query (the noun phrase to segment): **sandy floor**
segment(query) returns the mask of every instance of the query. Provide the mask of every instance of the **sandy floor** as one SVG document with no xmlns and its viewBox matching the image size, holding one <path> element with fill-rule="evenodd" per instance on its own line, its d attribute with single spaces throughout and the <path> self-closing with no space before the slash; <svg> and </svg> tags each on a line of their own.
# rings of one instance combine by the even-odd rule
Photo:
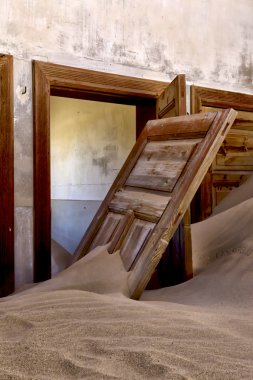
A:
<svg viewBox="0 0 253 380">
<path fill-rule="evenodd" d="M 141 302 L 130 300 L 127 296 L 127 277 L 118 254 L 108 255 L 105 248 L 100 248 L 60 274 L 52 280 L 0 301 L 0 379 L 176 379 L 253 379 L 253 199 L 249 199 L 204 221 L 192 227 L 195 277 L 186 283 L 174 287 L 144 292 Z"/>
</svg>

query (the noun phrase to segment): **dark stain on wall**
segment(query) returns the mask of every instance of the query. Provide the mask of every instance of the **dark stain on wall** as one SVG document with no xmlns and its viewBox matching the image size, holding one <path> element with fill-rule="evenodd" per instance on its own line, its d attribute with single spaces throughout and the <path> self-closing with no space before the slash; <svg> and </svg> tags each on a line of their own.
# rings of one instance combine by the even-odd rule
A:
<svg viewBox="0 0 253 380">
<path fill-rule="evenodd" d="M 118 147 L 112 144 L 107 144 L 103 149 L 104 154 L 100 157 L 95 158 L 95 156 L 92 160 L 93 165 L 97 166 L 100 168 L 101 172 L 104 176 L 107 176 L 109 173 L 109 164 L 113 161 L 117 159 L 117 157 Z"/>
<path fill-rule="evenodd" d="M 192 68 L 187 75 L 188 78 L 193 81 L 197 81 L 202 80 L 204 79 L 204 75 L 201 69 L 197 68 Z"/>
<path fill-rule="evenodd" d="M 125 48 L 123 44 L 118 44 L 114 43 L 112 46 L 112 52 L 113 56 L 115 56 L 126 57 L 126 55 Z"/>
<path fill-rule="evenodd" d="M 253 65 L 251 57 L 247 49 L 243 49 L 245 50 L 241 53 L 241 61 L 240 65 L 238 69 L 238 74 L 240 83 L 252 85 L 253 83 Z"/>
</svg>

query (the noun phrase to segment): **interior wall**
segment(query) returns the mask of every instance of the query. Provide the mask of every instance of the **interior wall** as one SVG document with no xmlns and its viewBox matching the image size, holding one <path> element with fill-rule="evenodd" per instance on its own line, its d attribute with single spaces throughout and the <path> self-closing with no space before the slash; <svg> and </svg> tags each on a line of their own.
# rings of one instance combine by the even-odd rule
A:
<svg viewBox="0 0 253 380">
<path fill-rule="evenodd" d="M 153 79 L 169 81 L 178 73 L 185 73 L 189 83 L 244 92 L 253 94 L 253 25 L 252 21 L 253 7 L 252 0 L 233 1 L 229 0 L 144 0 L 60 0 L 56 1 L 46 0 L 42 1 L 30 0 L 1 0 L 0 5 L 1 22 L 0 27 L 0 53 L 8 53 L 14 55 L 14 81 L 15 165 L 15 192 L 16 222 L 18 226 L 15 230 L 16 249 L 15 254 L 21 263 L 25 254 L 32 260 L 32 243 L 33 233 L 32 229 L 33 205 L 33 174 L 32 91 L 32 59 L 40 60 L 85 68 Z"/>
<path fill-rule="evenodd" d="M 65 248 L 68 252 L 73 253 L 83 235 L 123 164 L 136 140 L 136 110 L 135 106 L 66 98 L 51 96 L 50 103 L 50 118 L 51 174 L 52 238 Z"/>
</svg>

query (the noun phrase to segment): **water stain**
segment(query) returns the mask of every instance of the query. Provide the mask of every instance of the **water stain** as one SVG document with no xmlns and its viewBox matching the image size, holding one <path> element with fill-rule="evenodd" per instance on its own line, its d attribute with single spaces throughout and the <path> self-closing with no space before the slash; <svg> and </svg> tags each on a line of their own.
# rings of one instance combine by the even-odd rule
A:
<svg viewBox="0 0 253 380">
<path fill-rule="evenodd" d="M 241 61 L 240 65 L 238 69 L 238 74 L 240 83 L 244 84 L 251 85 L 253 84 L 253 63 L 250 55 L 248 51 L 247 53 L 247 49 L 243 49 L 245 50 L 242 52 L 240 57 Z"/>
<path fill-rule="evenodd" d="M 118 147 L 114 145 L 110 144 L 108 144 L 103 148 L 103 152 L 104 154 L 100 157 L 94 157 L 92 160 L 93 165 L 97 166 L 100 168 L 101 172 L 104 176 L 107 176 L 109 173 L 109 166 L 111 162 L 117 159 L 117 157 Z"/>
</svg>

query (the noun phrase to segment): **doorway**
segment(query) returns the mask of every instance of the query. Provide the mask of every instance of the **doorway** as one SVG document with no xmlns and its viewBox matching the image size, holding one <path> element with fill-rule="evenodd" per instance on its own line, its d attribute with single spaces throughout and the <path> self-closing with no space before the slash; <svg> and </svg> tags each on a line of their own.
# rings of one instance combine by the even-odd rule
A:
<svg viewBox="0 0 253 380">
<path fill-rule="evenodd" d="M 34 281 L 37 282 L 46 280 L 51 277 L 51 197 L 50 174 L 50 96 L 57 96 L 114 103 L 119 104 L 132 105 L 136 107 L 136 136 L 138 136 L 148 120 L 166 116 L 184 115 L 186 111 L 186 88 L 184 75 L 179 75 L 170 83 L 92 71 L 44 62 L 33 61 L 34 127 Z M 185 266 L 185 259 L 184 254 L 180 260 L 183 267 Z M 82 239 L 78 249 L 82 249 Z"/>
<path fill-rule="evenodd" d="M 52 276 L 67 266 L 79 243 L 133 146 L 136 140 L 136 107 L 132 105 L 119 104 L 61 97 L 50 96 L 50 152 L 51 174 L 51 235 L 52 239 L 51 252 L 51 266 Z"/>
</svg>

